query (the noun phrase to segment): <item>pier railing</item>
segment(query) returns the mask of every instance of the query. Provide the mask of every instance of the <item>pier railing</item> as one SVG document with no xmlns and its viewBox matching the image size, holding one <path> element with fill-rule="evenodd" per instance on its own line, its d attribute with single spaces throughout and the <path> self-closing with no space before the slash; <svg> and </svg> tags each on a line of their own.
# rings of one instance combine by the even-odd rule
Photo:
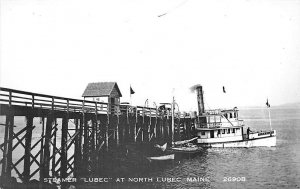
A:
<svg viewBox="0 0 300 189">
<path fill-rule="evenodd" d="M 157 114 L 157 108 L 138 106 L 122 105 L 114 104 L 110 104 L 103 102 L 92 101 L 81 99 L 68 98 L 48 95 L 18 90 L 0 87 L 0 104 L 6 104 L 10 106 L 14 106 L 14 105 L 34 108 L 54 110 L 72 112 L 97 113 L 97 114 L 110 113 L 120 114 L 128 111 L 132 113 L 136 113 L 139 115 L 148 115 L 153 116 Z"/>
</svg>

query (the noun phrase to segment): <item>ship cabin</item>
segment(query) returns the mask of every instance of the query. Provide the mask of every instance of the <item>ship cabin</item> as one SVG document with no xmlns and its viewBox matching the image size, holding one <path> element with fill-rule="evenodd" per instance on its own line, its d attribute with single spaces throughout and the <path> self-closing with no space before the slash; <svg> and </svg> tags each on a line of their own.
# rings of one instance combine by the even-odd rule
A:
<svg viewBox="0 0 300 189">
<path fill-rule="evenodd" d="M 219 110 L 221 109 L 207 111 L 198 117 L 198 119 L 196 125 L 196 133 L 199 138 L 197 143 L 202 143 L 221 142 L 241 140 L 243 139 L 243 125 L 244 127 L 243 121 L 238 119 L 238 110 L 235 106 L 235 108 L 226 110 Z"/>
</svg>

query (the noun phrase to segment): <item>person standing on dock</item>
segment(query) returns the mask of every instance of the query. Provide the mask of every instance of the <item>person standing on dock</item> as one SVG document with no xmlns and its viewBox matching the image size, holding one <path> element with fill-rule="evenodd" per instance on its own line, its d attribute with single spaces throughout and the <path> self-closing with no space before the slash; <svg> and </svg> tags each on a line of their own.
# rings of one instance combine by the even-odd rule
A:
<svg viewBox="0 0 300 189">
<path fill-rule="evenodd" d="M 249 139 L 250 130 L 249 126 L 247 129 L 247 134 Z"/>
</svg>

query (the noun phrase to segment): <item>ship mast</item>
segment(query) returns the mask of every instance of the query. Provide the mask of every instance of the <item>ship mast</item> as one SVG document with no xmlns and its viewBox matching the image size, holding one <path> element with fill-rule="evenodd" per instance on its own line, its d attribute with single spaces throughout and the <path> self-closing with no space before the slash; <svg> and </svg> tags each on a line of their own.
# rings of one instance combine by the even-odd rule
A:
<svg viewBox="0 0 300 189">
<path fill-rule="evenodd" d="M 270 107 L 267 107 L 269 116 L 269 122 L 271 130 L 274 130 L 272 129 L 271 118 L 270 111 Z"/>
<path fill-rule="evenodd" d="M 268 97 L 267 99 L 266 106 L 267 106 L 269 117 L 269 122 L 271 130 L 272 130 L 271 118 L 270 109 L 270 105 L 268 101 Z"/>
<path fill-rule="evenodd" d="M 173 97 L 171 107 L 172 119 L 172 123 L 171 125 L 172 129 L 171 127 L 172 131 L 172 146 L 174 146 L 174 95 Z"/>
</svg>

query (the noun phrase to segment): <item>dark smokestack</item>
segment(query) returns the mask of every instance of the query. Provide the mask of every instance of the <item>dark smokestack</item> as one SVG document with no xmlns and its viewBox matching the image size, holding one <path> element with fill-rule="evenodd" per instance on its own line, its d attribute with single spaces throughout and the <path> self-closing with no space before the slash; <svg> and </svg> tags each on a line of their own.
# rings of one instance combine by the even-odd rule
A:
<svg viewBox="0 0 300 189">
<path fill-rule="evenodd" d="M 195 85 L 191 87 L 191 90 L 192 92 L 196 90 L 197 92 L 197 97 L 198 107 L 198 111 L 199 115 L 202 115 L 205 111 L 204 106 L 203 93 L 202 86 L 198 84 L 199 85 Z"/>
</svg>

